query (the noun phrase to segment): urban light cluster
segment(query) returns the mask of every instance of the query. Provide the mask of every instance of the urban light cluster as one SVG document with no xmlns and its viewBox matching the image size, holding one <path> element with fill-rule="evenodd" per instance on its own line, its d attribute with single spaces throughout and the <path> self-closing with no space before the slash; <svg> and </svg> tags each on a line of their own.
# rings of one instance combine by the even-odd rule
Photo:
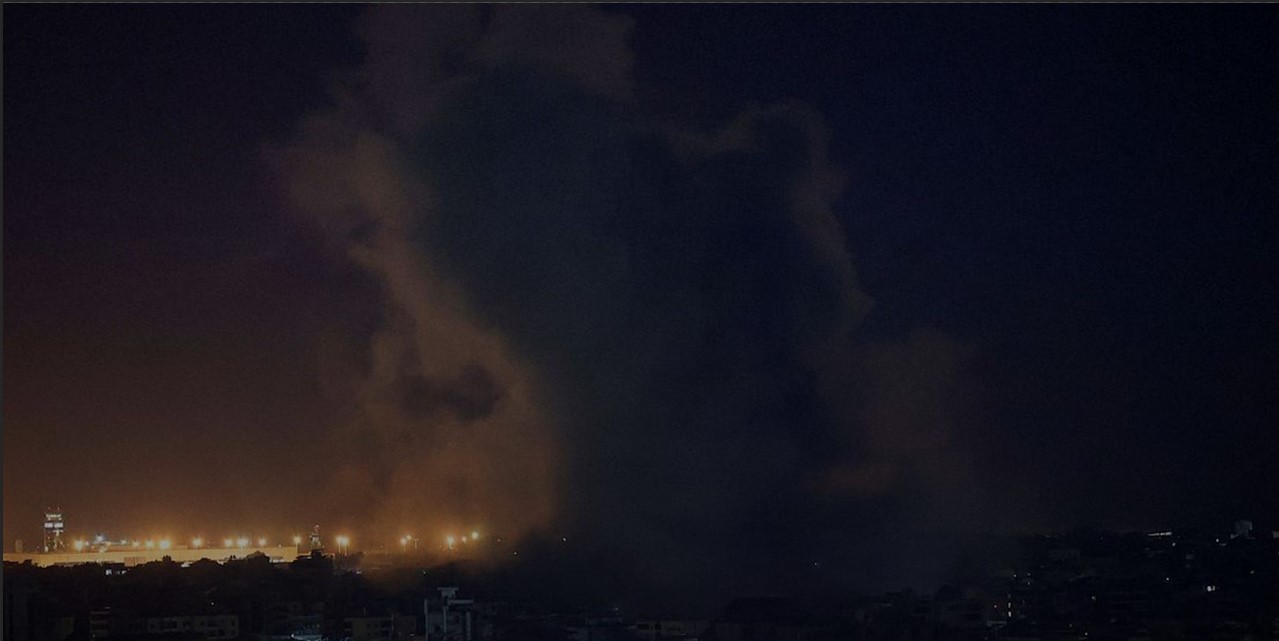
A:
<svg viewBox="0 0 1279 641">
<path fill-rule="evenodd" d="M 106 540 L 104 536 L 98 534 L 92 541 L 82 538 L 72 541 L 72 547 L 77 551 L 93 547 L 126 547 L 156 549 L 173 549 L 174 543 L 170 537 L 112 541 Z M 224 547 L 249 547 L 254 541 L 247 537 L 229 538 L 221 540 Z M 207 542 L 203 537 L 197 536 L 190 539 L 190 548 L 200 548 L 205 546 Z M 267 546 L 269 542 L 268 537 L 257 537 L 256 542 L 257 546 Z M 295 535 L 292 539 L 294 546 L 302 543 L 302 537 Z"/>
<path fill-rule="evenodd" d="M 77 552 L 105 552 L 115 549 L 143 549 L 154 551 L 218 548 L 220 543 L 223 549 L 247 549 L 272 545 L 288 545 L 280 543 L 272 543 L 269 536 L 227 536 L 221 539 L 209 539 L 202 535 L 193 535 L 187 539 L 180 541 L 168 536 L 155 536 L 135 539 L 127 538 L 111 540 L 101 533 L 91 537 L 78 537 L 68 541 L 68 547 Z M 331 540 L 340 555 L 349 554 L 353 538 L 344 533 L 333 536 Z M 398 539 L 405 552 L 409 551 L 409 545 L 414 550 L 418 550 L 421 539 L 409 532 Z M 286 540 L 291 540 L 293 546 L 303 546 L 307 541 L 306 534 L 295 531 Z M 463 543 L 480 540 L 479 531 L 474 530 L 467 534 L 459 536 Z M 316 544 L 319 531 L 318 524 L 311 532 L 312 545 Z M 451 549 L 457 542 L 457 538 L 450 534 L 448 544 Z"/>
<path fill-rule="evenodd" d="M 100 533 L 92 536 L 68 537 L 64 540 L 65 525 L 60 512 L 46 513 L 43 525 L 46 539 L 43 552 L 59 551 L 66 539 L 67 547 L 77 552 L 106 552 L 115 549 L 178 550 L 186 549 L 217 548 L 217 540 L 207 540 L 203 535 L 195 535 L 186 540 L 187 546 L 169 536 L 157 536 L 135 539 L 131 538 L 111 539 Z M 267 547 L 270 543 L 270 537 L 229 536 L 220 540 L 223 548 L 231 549 L 235 548 L 248 549 L 255 543 L 257 547 Z M 351 541 L 351 537 L 340 534 L 333 539 L 344 554 Z M 293 546 L 302 546 L 307 539 L 304 535 L 295 531 L 291 538 Z M 407 534 L 401 542 L 406 546 L 411 541 L 417 547 L 418 539 Z M 311 532 L 312 541 L 316 541 L 319 534 L 319 528 L 317 524 Z"/>
<path fill-rule="evenodd" d="M 73 541 L 71 545 L 74 550 L 79 552 L 95 548 L 99 551 L 104 551 L 112 547 L 125 547 L 168 550 L 173 548 L 172 540 L 166 538 L 158 539 L 109 541 L 102 535 L 98 535 L 91 541 L 81 538 Z M 202 541 L 198 538 L 193 541 L 193 547 L 200 547 Z"/>
<path fill-rule="evenodd" d="M 478 531 L 474 530 L 467 534 L 461 535 L 460 539 L 461 543 L 475 542 L 480 539 L 480 535 Z M 458 538 L 451 534 L 445 536 L 445 544 L 448 549 L 454 549 L 458 542 Z"/>
<path fill-rule="evenodd" d="M 257 537 L 256 541 L 248 537 L 228 537 L 221 540 L 223 548 L 247 548 L 255 544 L 259 547 L 264 547 L 268 546 L 270 542 L 268 537 Z M 206 542 L 202 537 L 196 537 L 191 540 L 191 547 L 196 548 L 200 548 L 204 546 Z M 292 545 L 300 545 L 302 542 L 302 537 L 296 535 L 292 537 Z"/>
<path fill-rule="evenodd" d="M 77 552 L 96 549 L 102 551 L 115 547 L 130 547 L 136 549 L 155 549 L 164 550 L 175 549 L 175 545 L 172 539 L 167 537 L 113 541 L 107 539 L 102 535 L 97 535 L 91 540 L 82 537 L 71 541 L 71 548 Z M 249 548 L 253 542 L 250 538 L 244 537 L 235 538 L 229 537 L 221 541 L 224 548 Z M 203 548 L 206 544 L 206 540 L 199 535 L 190 540 L 189 547 L 193 549 Z M 257 537 L 256 543 L 258 547 L 264 547 L 268 545 L 269 541 L 268 537 Z M 292 536 L 293 545 L 300 545 L 303 540 L 301 536 Z M 342 541 L 350 542 L 346 537 L 339 537 L 338 545 L 346 545 Z"/>
</svg>

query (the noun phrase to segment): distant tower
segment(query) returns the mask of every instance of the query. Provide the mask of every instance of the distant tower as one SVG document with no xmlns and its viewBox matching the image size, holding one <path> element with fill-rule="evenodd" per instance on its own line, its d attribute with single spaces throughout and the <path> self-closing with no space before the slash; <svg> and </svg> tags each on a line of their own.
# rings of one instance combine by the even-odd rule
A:
<svg viewBox="0 0 1279 641">
<path fill-rule="evenodd" d="M 47 508 L 45 515 L 45 519 L 43 529 L 44 536 L 43 543 L 43 548 L 45 552 L 49 553 L 62 551 L 65 546 L 63 539 L 64 525 L 62 512 L 60 508 Z"/>
<path fill-rule="evenodd" d="M 313 528 L 310 535 L 310 550 L 315 551 L 321 551 L 324 549 L 321 541 L 319 531 L 320 527 L 317 523 Z"/>
</svg>

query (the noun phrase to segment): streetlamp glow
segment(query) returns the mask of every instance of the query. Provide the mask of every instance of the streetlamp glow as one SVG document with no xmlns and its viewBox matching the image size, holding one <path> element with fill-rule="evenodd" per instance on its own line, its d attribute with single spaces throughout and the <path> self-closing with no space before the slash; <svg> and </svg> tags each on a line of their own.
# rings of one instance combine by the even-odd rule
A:
<svg viewBox="0 0 1279 641">
<path fill-rule="evenodd" d="M 266 546 L 267 544 L 267 538 L 261 536 L 258 540 L 258 546 Z"/>
<path fill-rule="evenodd" d="M 233 539 L 229 538 L 225 539 L 224 540 L 224 547 L 229 548 L 231 548 L 234 544 L 234 543 Z"/>
<path fill-rule="evenodd" d="M 292 539 L 294 545 L 300 545 L 302 541 L 302 537 L 295 535 Z"/>
<path fill-rule="evenodd" d="M 192 540 L 192 547 L 199 548 L 203 545 L 203 541 L 201 537 L 197 537 Z"/>
<path fill-rule="evenodd" d="M 339 554 L 346 554 L 346 549 L 349 544 L 350 540 L 348 536 L 343 535 L 335 537 L 335 540 L 339 547 Z"/>
<path fill-rule="evenodd" d="M 171 541 L 167 539 L 162 539 L 159 543 L 159 548 L 165 550 L 170 549 L 171 545 Z"/>
</svg>

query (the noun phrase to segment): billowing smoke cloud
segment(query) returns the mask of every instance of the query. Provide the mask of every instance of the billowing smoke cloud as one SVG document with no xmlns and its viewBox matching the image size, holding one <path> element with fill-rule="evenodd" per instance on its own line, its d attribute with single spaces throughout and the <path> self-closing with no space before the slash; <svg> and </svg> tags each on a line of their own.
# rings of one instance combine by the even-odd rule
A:
<svg viewBox="0 0 1279 641">
<path fill-rule="evenodd" d="M 826 156 L 824 122 L 797 103 L 750 109 L 718 132 L 678 131 L 651 121 L 633 104 L 626 18 L 579 6 L 387 6 L 374 7 L 358 25 L 369 56 L 338 93 L 337 106 L 304 122 L 297 143 L 281 153 L 294 201 L 385 288 L 384 324 L 368 344 L 369 366 L 355 387 L 361 413 L 351 424 L 348 464 L 338 481 L 386 521 L 435 514 L 445 521 L 494 523 L 508 532 L 564 532 L 625 570 L 617 585 L 708 599 L 824 580 L 857 584 L 897 568 L 872 568 L 889 526 L 911 528 L 981 508 L 950 417 L 967 348 L 936 332 L 921 332 L 900 343 L 855 345 L 854 329 L 871 306 L 858 284 L 841 227 L 830 208 L 843 183 Z"/>
<path fill-rule="evenodd" d="M 409 127 L 410 115 L 400 119 L 395 111 L 378 109 L 375 102 L 351 102 L 303 122 L 297 143 L 274 154 L 288 177 L 293 202 L 327 232 L 331 240 L 382 284 L 385 304 L 382 327 L 367 341 L 367 365 L 347 391 L 357 399 L 358 413 L 334 439 L 336 478 L 323 490 L 341 512 L 359 517 L 368 532 L 399 532 L 404 527 L 430 534 L 479 526 L 495 532 L 521 532 L 547 524 L 553 515 L 558 451 L 545 411 L 539 407 L 529 368 L 520 364 L 498 334 L 482 329 L 460 302 L 462 297 L 411 241 L 411 234 L 426 205 L 422 185 L 404 166 L 393 132 Z M 369 69 L 360 79 L 366 89 L 357 94 L 342 94 L 352 100 L 386 96 L 389 105 L 408 105 L 417 99 L 413 88 L 384 85 L 377 73 L 380 53 L 375 45 Z M 429 50 L 413 51 L 427 65 L 433 58 Z"/>
</svg>

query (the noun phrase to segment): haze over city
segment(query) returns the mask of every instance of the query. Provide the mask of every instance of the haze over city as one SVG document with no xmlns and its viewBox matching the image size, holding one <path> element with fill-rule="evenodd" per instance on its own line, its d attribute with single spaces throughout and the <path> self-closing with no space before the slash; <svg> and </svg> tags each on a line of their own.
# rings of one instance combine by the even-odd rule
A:
<svg viewBox="0 0 1279 641">
<path fill-rule="evenodd" d="M 1277 227 L 1279 223 L 1279 14 L 1270 6 L 646 5 L 235 5 L 5 6 L 3 545 L 38 545 L 47 508 L 60 508 L 69 536 L 215 542 L 246 537 L 289 545 L 316 525 L 365 549 L 397 549 L 410 534 L 437 548 L 472 532 L 508 546 L 488 560 L 518 566 L 517 551 L 571 547 L 574 560 L 536 569 L 568 576 L 603 567 L 597 589 L 653 600 L 675 591 L 709 603 L 789 585 L 874 590 L 938 586 L 982 537 L 1091 527 L 1144 532 L 1251 521 L 1279 530 Z"/>
</svg>

